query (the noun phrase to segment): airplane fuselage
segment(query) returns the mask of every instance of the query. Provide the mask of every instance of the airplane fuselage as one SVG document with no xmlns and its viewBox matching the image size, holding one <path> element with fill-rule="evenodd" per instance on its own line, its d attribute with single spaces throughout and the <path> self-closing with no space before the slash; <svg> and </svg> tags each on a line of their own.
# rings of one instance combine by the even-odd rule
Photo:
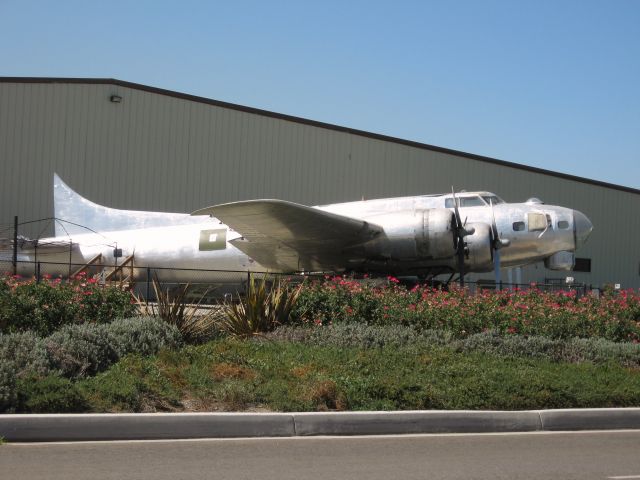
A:
<svg viewBox="0 0 640 480">
<path fill-rule="evenodd" d="M 493 269 L 495 252 L 491 247 L 492 225 L 496 227 L 499 238 L 507 247 L 500 249 L 500 266 L 513 267 L 544 261 L 549 269 L 568 270 L 573 266 L 573 252 L 586 240 L 592 229 L 591 223 L 582 213 L 565 207 L 546 205 L 534 200 L 526 203 L 506 203 L 490 192 L 459 193 L 456 201 L 451 194 L 378 199 L 318 206 L 314 209 L 360 220 L 383 229 L 370 239 L 344 252 L 345 266 L 333 270 L 402 275 L 418 275 L 434 272 L 457 271 L 459 263 L 455 253 L 452 217 L 455 200 L 459 205 L 460 216 L 471 233 L 465 239 L 464 272 L 485 272 Z M 215 218 L 206 216 L 191 217 L 187 215 L 158 213 L 115 210 L 93 204 L 70 190 L 64 192 L 70 198 L 63 211 L 73 217 L 74 202 L 85 201 L 80 208 L 83 217 L 97 233 L 74 233 L 38 240 L 36 249 L 32 243 L 19 251 L 19 274 L 33 275 L 33 262 L 43 262 L 48 273 L 65 276 L 71 270 L 69 264 L 83 265 L 101 253 L 105 264 L 112 265 L 133 254 L 137 266 L 155 268 L 162 280 L 184 282 L 194 280 L 193 270 L 258 271 L 275 270 L 259 264 L 233 244 L 243 236 Z M 108 217 L 110 230 L 100 231 L 100 214 Z M 147 274 L 146 269 L 137 267 L 135 274 L 140 278 Z M 207 274 L 198 273 L 199 281 L 207 281 Z M 79 213 L 69 221 L 77 221 Z"/>
</svg>

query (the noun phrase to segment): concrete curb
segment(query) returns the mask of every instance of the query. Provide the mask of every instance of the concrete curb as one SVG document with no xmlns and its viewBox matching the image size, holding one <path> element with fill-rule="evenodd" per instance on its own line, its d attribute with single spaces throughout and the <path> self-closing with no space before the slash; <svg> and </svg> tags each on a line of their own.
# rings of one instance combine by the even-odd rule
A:
<svg viewBox="0 0 640 480">
<path fill-rule="evenodd" d="M 540 411 L 542 429 L 548 431 L 571 430 L 583 430 L 588 429 L 595 430 L 640 429 L 640 408 L 627 408 L 623 409 L 609 408 L 607 409 L 586 409 L 564 410 L 546 410 Z"/>
<path fill-rule="evenodd" d="M 187 413 L 181 414 L 165 413 L 153 414 L 32 414 L 0 415 L 0 435 L 8 441 L 25 442 L 52 441 L 125 440 L 203 438 L 260 437 L 289 437 L 295 435 L 293 418 L 292 414 L 206 413 Z"/>
<path fill-rule="evenodd" d="M 327 413 L 298 413 L 294 415 L 296 434 L 300 436 L 323 435 L 371 435 L 433 433 L 469 433 L 492 432 L 520 432 L 541 430 L 542 426 L 539 413 L 532 411 L 515 412 L 501 411 L 395 411 L 393 412 L 349 412 Z"/>
<path fill-rule="evenodd" d="M 509 411 L 423 411 L 300 413 L 169 413 L 135 414 L 30 414 L 0 415 L 0 436 L 12 442 L 169 439 L 312 436 L 316 435 L 378 435 L 393 434 L 517 432 L 622 429 L 640 429 L 640 408 L 600 409 Z"/>
</svg>

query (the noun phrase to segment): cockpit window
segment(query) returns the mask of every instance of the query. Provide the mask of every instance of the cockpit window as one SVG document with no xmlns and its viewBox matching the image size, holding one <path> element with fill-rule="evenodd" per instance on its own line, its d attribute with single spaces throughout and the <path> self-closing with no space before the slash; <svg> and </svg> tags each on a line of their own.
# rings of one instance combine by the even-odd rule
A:
<svg viewBox="0 0 640 480">
<path fill-rule="evenodd" d="M 477 196 L 461 197 L 457 197 L 460 208 L 465 207 L 486 206 L 481 197 Z M 454 198 L 447 198 L 445 201 L 445 208 L 455 208 Z"/>
<path fill-rule="evenodd" d="M 504 203 L 504 201 L 497 196 L 495 195 L 484 195 L 482 197 L 488 205 L 494 204 L 493 205 Z"/>
<path fill-rule="evenodd" d="M 557 224 L 558 229 L 568 229 L 569 227 L 569 222 L 565 220 L 559 220 Z"/>
</svg>

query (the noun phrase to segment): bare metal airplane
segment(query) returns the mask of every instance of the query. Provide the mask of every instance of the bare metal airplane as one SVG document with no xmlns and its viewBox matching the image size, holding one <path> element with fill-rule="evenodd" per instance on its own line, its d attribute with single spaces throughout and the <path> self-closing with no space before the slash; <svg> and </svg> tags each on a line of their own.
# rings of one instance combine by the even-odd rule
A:
<svg viewBox="0 0 640 480">
<path fill-rule="evenodd" d="M 191 269 L 286 272 L 348 272 L 357 274 L 432 277 L 446 273 L 459 275 L 462 280 L 466 273 L 495 271 L 498 282 L 500 267 L 515 267 L 541 262 L 550 270 L 572 270 L 575 259 L 574 252 L 584 244 L 594 227 L 583 213 L 569 208 L 547 205 L 534 198 L 524 203 L 507 203 L 491 192 L 467 192 L 368 200 L 311 207 L 281 200 L 250 200 L 217 205 L 186 214 L 117 210 L 95 204 L 76 193 L 55 174 L 54 179 L 55 238 L 18 241 L 18 270 L 25 274 L 33 274 L 33 262 L 58 263 L 46 267 L 49 273 L 64 275 L 71 271 L 64 264 L 84 264 L 100 257 L 105 264 L 117 264 L 121 258 L 135 258 L 135 276 L 144 277 L 146 267 L 168 269 L 160 271 L 161 280 L 183 282 L 195 280 Z M 207 281 L 202 272 L 197 272 L 197 280 Z"/>
</svg>

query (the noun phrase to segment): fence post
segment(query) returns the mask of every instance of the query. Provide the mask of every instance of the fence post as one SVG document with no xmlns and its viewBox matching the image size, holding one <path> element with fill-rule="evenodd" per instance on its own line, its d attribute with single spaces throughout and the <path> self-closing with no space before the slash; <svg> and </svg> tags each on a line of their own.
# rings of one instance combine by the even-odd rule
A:
<svg viewBox="0 0 640 480">
<path fill-rule="evenodd" d="M 36 283 L 38 283 L 40 282 L 41 272 L 41 262 L 37 262 L 36 267 Z"/>
<path fill-rule="evenodd" d="M 14 221 L 13 244 L 13 255 L 12 259 L 13 269 L 13 276 L 17 275 L 17 257 L 18 241 L 17 243 L 18 237 L 18 216 L 14 216 Z"/>
<path fill-rule="evenodd" d="M 245 295 L 249 292 L 251 277 L 251 273 L 248 269 L 247 271 L 247 281 L 245 289 Z"/>
</svg>

